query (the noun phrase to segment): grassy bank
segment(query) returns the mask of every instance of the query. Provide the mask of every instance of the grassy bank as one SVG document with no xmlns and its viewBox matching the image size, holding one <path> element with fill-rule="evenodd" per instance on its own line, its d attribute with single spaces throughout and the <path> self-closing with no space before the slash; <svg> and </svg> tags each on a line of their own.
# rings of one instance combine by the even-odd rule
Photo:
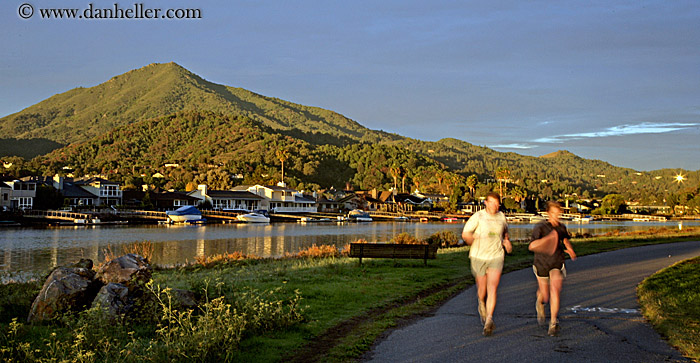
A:
<svg viewBox="0 0 700 363">
<path fill-rule="evenodd" d="M 700 335 L 700 257 L 690 259 L 679 262 L 654 274 L 643 281 L 638 287 L 637 291 L 638 297 L 644 316 L 651 322 L 655 329 L 686 356 L 700 362 L 700 343 L 698 339 Z"/>
<path fill-rule="evenodd" d="M 437 259 L 424 266 L 422 260 L 366 259 L 360 267 L 356 260 L 341 256 L 323 257 L 325 253 L 302 253 L 299 257 L 280 259 L 256 259 L 234 254 L 207 259 L 183 268 L 154 271 L 154 293 L 167 302 L 167 287 L 194 290 L 207 302 L 202 311 L 190 315 L 169 310 L 167 305 L 153 301 L 152 315 L 137 321 L 125 321 L 116 329 L 90 311 L 51 324 L 39 325 L 23 324 L 32 300 L 39 290 L 39 282 L 0 286 L 0 359 L 20 361 L 167 361 L 174 360 L 271 361 L 351 361 L 362 355 L 383 332 L 409 319 L 429 312 L 474 282 L 469 270 L 466 247 L 439 250 Z M 640 233 L 573 240 L 578 256 L 628 247 L 698 238 L 700 230 L 658 230 L 648 234 Z M 525 244 L 515 244 L 513 253 L 506 258 L 505 269 L 510 271 L 530 266 L 532 258 Z"/>
</svg>

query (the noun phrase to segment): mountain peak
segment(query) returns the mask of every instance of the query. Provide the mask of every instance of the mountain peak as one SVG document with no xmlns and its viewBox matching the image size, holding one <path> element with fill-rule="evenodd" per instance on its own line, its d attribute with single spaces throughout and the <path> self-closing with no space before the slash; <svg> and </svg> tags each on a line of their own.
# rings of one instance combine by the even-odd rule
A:
<svg viewBox="0 0 700 363">
<path fill-rule="evenodd" d="M 554 152 L 540 156 L 540 158 L 549 158 L 568 157 L 576 157 L 576 155 L 566 150 L 559 150 Z"/>
<path fill-rule="evenodd" d="M 313 143 L 319 142 L 343 145 L 353 142 L 375 142 L 387 139 L 397 139 L 396 136 L 368 129 L 354 121 L 334 112 L 316 107 L 311 107 L 260 95 L 244 89 L 209 82 L 174 62 L 164 63 L 155 63 L 112 77 L 105 82 L 90 88 L 79 87 L 54 96 L 14 114 L 0 118 L 0 135 L 14 139 L 34 139 L 39 138 L 65 145 L 89 140 L 119 127 L 148 119 L 171 115 L 183 110 L 211 112 L 232 116 L 245 116 L 270 128 Z"/>
</svg>

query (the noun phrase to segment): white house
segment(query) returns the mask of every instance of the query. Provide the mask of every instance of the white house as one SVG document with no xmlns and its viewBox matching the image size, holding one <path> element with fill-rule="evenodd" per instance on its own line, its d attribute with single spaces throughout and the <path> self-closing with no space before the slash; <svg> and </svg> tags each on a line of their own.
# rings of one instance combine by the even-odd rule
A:
<svg viewBox="0 0 700 363">
<path fill-rule="evenodd" d="M 266 208 L 263 206 L 264 198 L 260 196 L 244 190 L 235 190 L 231 191 L 219 190 L 209 190 L 206 185 L 198 185 L 198 189 L 189 193 L 189 195 L 204 201 L 205 200 L 210 202 L 213 209 L 224 210 L 238 210 L 251 211 Z"/>
<path fill-rule="evenodd" d="M 275 213 L 310 213 L 317 212 L 316 199 L 306 197 L 299 191 L 281 186 L 270 186 L 254 185 L 252 186 L 240 186 L 233 189 L 236 190 L 244 190 L 264 198 L 261 209 L 266 209 Z"/>
</svg>

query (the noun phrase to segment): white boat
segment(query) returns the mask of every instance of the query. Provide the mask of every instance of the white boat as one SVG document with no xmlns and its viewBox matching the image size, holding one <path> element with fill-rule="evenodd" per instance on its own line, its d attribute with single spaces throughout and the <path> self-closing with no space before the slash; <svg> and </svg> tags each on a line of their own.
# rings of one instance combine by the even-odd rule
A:
<svg viewBox="0 0 700 363">
<path fill-rule="evenodd" d="M 357 209 L 350 211 L 348 214 L 348 218 L 350 221 L 361 222 L 370 222 L 373 220 L 372 219 L 368 213 L 362 210 Z"/>
<path fill-rule="evenodd" d="M 185 223 L 202 220 L 202 213 L 196 207 L 192 206 L 183 206 L 174 211 L 167 211 L 166 214 L 171 221 L 175 223 Z"/>
<path fill-rule="evenodd" d="M 248 214 L 243 214 L 236 217 L 240 221 L 250 223 L 268 223 L 270 222 L 270 218 L 260 213 L 246 213 Z"/>
<path fill-rule="evenodd" d="M 572 219 L 573 222 L 580 223 L 587 223 L 593 220 L 594 219 L 590 216 L 580 217 L 582 216 L 577 216 Z"/>
</svg>

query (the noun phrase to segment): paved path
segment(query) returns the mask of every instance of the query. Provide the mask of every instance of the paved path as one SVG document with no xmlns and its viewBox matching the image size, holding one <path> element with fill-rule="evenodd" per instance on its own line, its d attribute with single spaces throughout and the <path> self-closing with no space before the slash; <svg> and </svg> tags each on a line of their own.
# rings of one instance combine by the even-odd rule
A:
<svg viewBox="0 0 700 363">
<path fill-rule="evenodd" d="M 700 255 L 700 241 L 638 247 L 583 257 L 567 263 L 568 276 L 563 289 L 560 315 L 561 333 L 556 337 L 548 337 L 546 329 L 537 326 L 534 308 L 536 282 L 531 268 L 505 274 L 501 281 L 495 317 L 496 328 L 493 337 L 483 337 L 476 306 L 476 292 L 473 286 L 443 305 L 433 316 L 422 319 L 406 327 L 395 330 L 366 356 L 366 360 L 380 362 L 631 362 L 665 362 L 688 361 L 660 337 L 642 317 L 636 298 L 635 288 L 645 277 L 677 261 Z"/>
</svg>

